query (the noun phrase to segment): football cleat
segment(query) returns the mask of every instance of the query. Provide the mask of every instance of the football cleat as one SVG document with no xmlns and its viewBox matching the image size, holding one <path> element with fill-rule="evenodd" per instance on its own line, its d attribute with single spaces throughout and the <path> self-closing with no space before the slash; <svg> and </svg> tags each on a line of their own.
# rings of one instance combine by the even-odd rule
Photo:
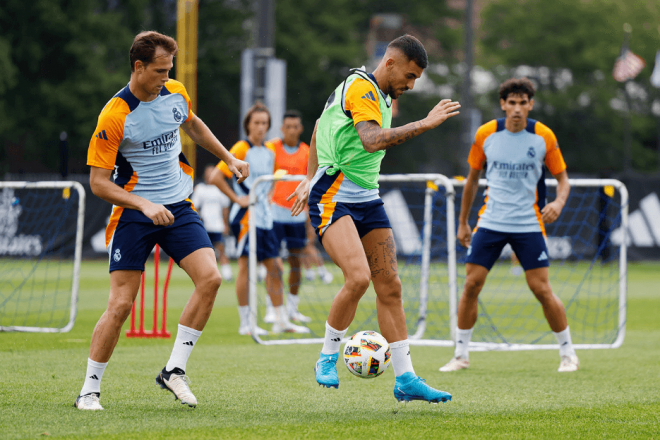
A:
<svg viewBox="0 0 660 440">
<path fill-rule="evenodd" d="M 186 376 L 184 371 L 178 368 L 174 368 L 171 372 L 167 372 L 165 368 L 156 376 L 156 381 L 162 389 L 166 389 L 174 394 L 176 400 L 180 400 L 181 403 L 190 407 L 196 407 L 197 401 L 195 397 L 192 393 L 189 387 L 190 379 Z"/>
<path fill-rule="evenodd" d="M 83 396 L 78 396 L 73 406 L 81 410 L 103 410 L 103 408 L 100 404 L 99 400 L 100 396 L 100 393 L 90 393 Z"/>
<path fill-rule="evenodd" d="M 579 361 L 576 355 L 570 356 L 561 356 L 561 360 L 560 365 L 557 371 L 560 372 L 573 372 L 579 370 Z"/>
<path fill-rule="evenodd" d="M 309 317 L 304 315 L 298 311 L 297 310 L 293 312 L 289 312 L 289 318 L 293 321 L 305 323 L 309 323 L 313 320 Z"/>
<path fill-rule="evenodd" d="M 420 378 L 410 371 L 396 378 L 394 389 L 394 397 L 400 402 L 408 402 L 416 400 L 428 401 L 430 403 L 435 403 L 451 401 L 452 395 L 443 391 L 437 390 L 426 384 L 424 379 Z"/>
<path fill-rule="evenodd" d="M 467 369 L 469 366 L 469 360 L 461 357 L 454 357 L 445 365 L 438 370 L 441 372 L 448 372 L 457 371 L 463 369 Z"/>
<path fill-rule="evenodd" d="M 315 370 L 316 380 L 319 385 L 328 388 L 334 387 L 338 389 L 339 383 L 336 365 L 339 353 L 328 355 L 321 353 L 318 361 L 316 362 L 314 370 Z"/>
<path fill-rule="evenodd" d="M 275 322 L 272 327 L 272 333 L 276 334 L 285 332 L 288 333 L 310 333 L 310 329 L 304 326 L 301 326 L 294 324 L 288 320 L 288 318 L 283 319 L 285 320 L 280 320 Z"/>
<path fill-rule="evenodd" d="M 246 335 L 250 336 L 251 334 L 251 330 L 250 326 L 240 326 L 239 329 L 239 335 Z M 258 326 L 256 331 L 258 336 L 267 335 L 268 335 L 268 331 L 259 327 Z"/>
</svg>

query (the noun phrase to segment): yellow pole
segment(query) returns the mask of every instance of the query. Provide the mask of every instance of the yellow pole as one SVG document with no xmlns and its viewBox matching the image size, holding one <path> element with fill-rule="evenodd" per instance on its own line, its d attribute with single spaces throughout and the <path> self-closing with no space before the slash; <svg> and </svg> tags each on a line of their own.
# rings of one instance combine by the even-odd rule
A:
<svg viewBox="0 0 660 440">
<path fill-rule="evenodd" d="M 198 33 L 198 0 L 177 0 L 177 43 L 179 47 L 179 51 L 176 57 L 176 79 L 184 85 L 188 93 L 192 103 L 192 111 L 196 113 L 197 95 L 197 55 Z M 196 169 L 196 144 L 180 129 L 183 154 L 185 155 L 192 168 Z"/>
</svg>

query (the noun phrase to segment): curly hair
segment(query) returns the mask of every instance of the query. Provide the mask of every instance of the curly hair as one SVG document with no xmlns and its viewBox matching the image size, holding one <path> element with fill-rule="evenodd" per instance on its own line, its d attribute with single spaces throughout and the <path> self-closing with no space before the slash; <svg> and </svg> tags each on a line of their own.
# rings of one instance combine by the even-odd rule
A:
<svg viewBox="0 0 660 440">
<path fill-rule="evenodd" d="M 533 98 L 535 91 L 534 85 L 528 78 L 524 77 L 525 78 L 512 78 L 507 80 L 499 86 L 499 95 L 502 100 L 506 100 L 509 94 L 520 95 L 526 94 L 530 100 Z"/>
</svg>

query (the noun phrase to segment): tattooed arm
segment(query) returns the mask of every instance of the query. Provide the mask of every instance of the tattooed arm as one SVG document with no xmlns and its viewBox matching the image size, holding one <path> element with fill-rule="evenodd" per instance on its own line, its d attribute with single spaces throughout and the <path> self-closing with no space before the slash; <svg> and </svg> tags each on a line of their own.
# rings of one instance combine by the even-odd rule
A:
<svg viewBox="0 0 660 440">
<path fill-rule="evenodd" d="M 460 103 L 452 101 L 448 99 L 444 99 L 433 108 L 427 117 L 421 120 L 407 124 L 401 127 L 386 129 L 381 128 L 375 121 L 366 121 L 360 122 L 355 126 L 359 136 L 366 151 L 372 153 L 377 151 L 389 149 L 438 126 L 449 118 L 459 114 Z"/>
</svg>

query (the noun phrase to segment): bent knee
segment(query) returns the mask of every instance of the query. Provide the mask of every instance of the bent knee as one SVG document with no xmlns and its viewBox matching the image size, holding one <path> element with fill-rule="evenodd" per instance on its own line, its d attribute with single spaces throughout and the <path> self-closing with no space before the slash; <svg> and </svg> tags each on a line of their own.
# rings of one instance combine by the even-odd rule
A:
<svg viewBox="0 0 660 440">
<path fill-rule="evenodd" d="M 380 301 L 388 302 L 392 301 L 396 301 L 400 302 L 402 297 L 402 286 L 401 281 L 398 275 L 394 275 L 385 282 L 379 283 L 376 287 L 377 295 Z"/>
<path fill-rule="evenodd" d="M 114 320 L 118 321 L 122 324 L 128 317 L 132 310 L 133 302 L 127 299 L 120 299 L 116 300 L 109 304 L 107 311 L 108 316 Z"/>
<path fill-rule="evenodd" d="M 200 277 L 200 281 L 196 285 L 197 289 L 205 293 L 211 294 L 215 294 L 219 288 L 221 284 L 222 280 L 220 273 L 216 270 L 210 272 L 204 276 Z"/>
<path fill-rule="evenodd" d="M 471 297 L 477 297 L 485 284 L 485 280 L 478 278 L 471 277 L 467 278 L 464 287 L 464 295 Z"/>
<path fill-rule="evenodd" d="M 345 286 L 346 286 L 348 290 L 356 294 L 363 295 L 368 288 L 371 281 L 371 276 L 369 271 L 356 271 L 351 273 L 346 276 Z"/>
</svg>

